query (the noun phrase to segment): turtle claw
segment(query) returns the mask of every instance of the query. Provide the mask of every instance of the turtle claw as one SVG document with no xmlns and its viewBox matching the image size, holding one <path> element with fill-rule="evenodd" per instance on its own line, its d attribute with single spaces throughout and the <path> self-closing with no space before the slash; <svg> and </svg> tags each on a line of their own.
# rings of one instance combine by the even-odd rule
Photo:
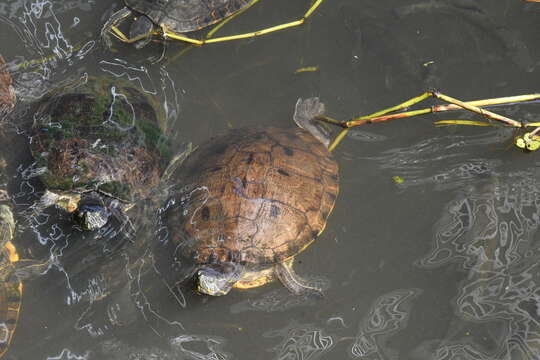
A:
<svg viewBox="0 0 540 360">
<path fill-rule="evenodd" d="M 295 106 L 295 110 L 294 119 L 298 126 L 302 126 L 302 123 L 311 121 L 315 117 L 323 115 L 325 112 L 325 106 L 318 97 L 313 97 L 305 99 L 299 98 Z"/>
<path fill-rule="evenodd" d="M 318 97 L 313 97 L 305 99 L 299 98 L 296 104 L 293 119 L 298 126 L 308 131 L 316 138 L 328 148 L 330 141 L 329 134 L 313 120 L 325 113 L 325 106 Z"/>
</svg>

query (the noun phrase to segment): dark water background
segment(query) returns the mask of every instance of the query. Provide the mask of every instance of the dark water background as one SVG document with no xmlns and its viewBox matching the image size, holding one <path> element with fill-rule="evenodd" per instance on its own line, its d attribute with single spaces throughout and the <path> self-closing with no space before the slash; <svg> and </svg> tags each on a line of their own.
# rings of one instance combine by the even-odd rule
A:
<svg viewBox="0 0 540 360">
<path fill-rule="evenodd" d="M 295 298 L 278 283 L 247 291 L 233 291 L 224 298 L 205 298 L 186 291 L 183 308 L 156 279 L 145 279 L 156 284 L 152 293 L 135 295 L 141 307 L 136 324 L 112 327 L 100 306 L 77 300 L 90 292 L 98 305 L 101 287 L 98 272 L 77 277 L 77 266 L 55 267 L 38 280 L 26 284 L 20 321 L 7 359 L 446 359 L 540 359 L 540 249 L 538 227 L 540 220 L 540 164 L 536 154 L 522 154 L 510 146 L 512 133 L 503 129 L 435 128 L 429 123 L 436 119 L 470 119 L 470 114 L 454 113 L 363 127 L 353 131 L 335 153 L 340 165 L 341 189 L 337 204 L 323 235 L 296 260 L 298 273 L 325 278 L 329 284 L 323 299 Z M 12 64 L 19 98 L 28 102 L 42 95 L 49 88 L 85 75 L 104 75 L 129 80 L 159 97 L 168 111 L 168 132 L 177 148 L 188 142 L 199 143 L 224 130 L 242 126 L 291 126 L 294 104 L 299 97 L 320 96 L 330 116 L 343 119 L 388 107 L 433 87 L 464 100 L 538 92 L 540 81 L 540 5 L 516 0 L 326 0 L 306 26 L 255 39 L 207 46 L 179 55 L 184 45 L 169 43 L 163 60 L 155 65 L 147 60 L 163 50 L 157 43 L 139 51 L 117 43 L 111 52 L 99 44 L 98 29 L 119 1 L 2 1 L 0 8 L 1 54 Z M 38 256 L 57 251 L 86 256 L 79 234 L 70 234 L 54 216 L 29 219 L 20 214 L 18 238 Z M 292 19 L 307 9 L 308 1 L 265 0 L 224 28 L 222 34 L 246 31 Z M 20 210 L 35 197 L 32 167 L 22 160 L 12 185 Z M 515 118 L 538 122 L 539 104 L 513 106 L 500 112 Z M 297 69 L 316 65 L 318 71 L 296 73 Z M 53 57 L 34 66 L 24 61 Z M 391 177 L 399 176 L 406 181 L 397 185 Z"/>
</svg>

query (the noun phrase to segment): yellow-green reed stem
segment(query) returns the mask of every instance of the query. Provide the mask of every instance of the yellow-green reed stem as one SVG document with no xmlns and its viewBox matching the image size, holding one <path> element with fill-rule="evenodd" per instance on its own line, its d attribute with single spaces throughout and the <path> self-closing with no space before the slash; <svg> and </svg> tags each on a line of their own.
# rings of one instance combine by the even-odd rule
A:
<svg viewBox="0 0 540 360">
<path fill-rule="evenodd" d="M 261 0 L 253 0 L 245 7 L 241 9 L 232 15 L 228 17 L 215 26 L 212 30 L 207 33 L 206 38 L 207 39 L 212 38 L 214 34 L 218 31 L 225 25 L 233 19 L 245 12 L 255 4 Z"/>
<path fill-rule="evenodd" d="M 332 152 L 346 136 L 350 129 L 351 128 L 346 128 L 341 131 L 331 144 L 328 149 L 329 152 Z"/>
<path fill-rule="evenodd" d="M 495 113 L 478 107 L 470 104 L 437 92 L 433 92 L 433 96 L 444 101 L 457 105 L 465 109 L 476 113 L 491 119 L 503 122 L 509 125 L 516 127 L 522 127 L 522 123 L 504 116 Z"/>
<path fill-rule="evenodd" d="M 365 120 L 367 120 L 381 116 L 389 113 L 408 108 L 432 96 L 431 92 L 426 92 L 418 96 L 397 105 L 365 116 L 358 117 L 346 122 L 346 126 L 349 127 L 357 126 L 357 122 L 361 125 L 365 123 Z"/>
<path fill-rule="evenodd" d="M 344 122 L 322 115 L 321 116 L 317 116 L 316 119 L 330 124 L 338 126 L 345 127 Z"/>
<path fill-rule="evenodd" d="M 305 19 L 312 15 L 313 12 L 319 7 L 323 0 L 316 0 L 313 4 L 304 15 L 303 18 L 304 19 Z"/>
<path fill-rule="evenodd" d="M 299 26 L 303 24 L 308 17 L 317 9 L 324 0 L 316 0 L 313 4 L 304 15 L 303 17 L 298 20 L 263 29 L 247 33 L 208 39 L 200 40 L 192 39 L 174 34 L 164 29 L 164 34 L 168 37 L 175 39 L 181 40 L 196 44 L 201 45 L 205 43 L 214 43 L 255 37 L 278 31 L 293 27 Z"/>
<path fill-rule="evenodd" d="M 465 120 L 443 120 L 434 122 L 435 127 L 440 127 L 452 125 L 463 125 L 474 126 L 489 127 L 502 126 L 500 125 L 496 125 L 491 123 L 479 121 Z"/>
<path fill-rule="evenodd" d="M 540 94 L 531 94 L 514 96 L 488 99 L 463 102 L 438 93 L 443 96 L 437 96 L 442 100 L 446 101 L 443 97 L 459 103 L 455 103 L 447 105 L 436 105 L 429 108 L 397 113 L 384 116 L 376 116 L 370 115 L 356 118 L 342 123 L 344 127 L 350 127 L 359 126 L 368 123 L 374 123 L 397 119 L 410 117 L 440 112 L 464 109 L 472 111 L 496 120 L 502 121 L 512 126 L 522 127 L 521 123 L 511 119 L 509 119 L 483 109 L 478 109 L 482 111 L 475 111 L 461 105 L 476 108 L 497 105 L 508 105 L 523 102 L 532 101 L 540 99 Z M 414 98 L 404 104 L 414 103 Z M 495 114 L 494 118 L 485 114 Z M 399 105 L 391 109 L 402 107 Z M 498 119 L 503 117 L 505 120 Z M 532 126 L 530 123 L 526 126 Z M 424 94 L 418 98 L 419 100 Z"/>
<path fill-rule="evenodd" d="M 206 34 L 205 39 L 209 39 L 213 37 L 221 28 L 233 19 L 243 13 L 250 8 L 255 4 L 261 0 L 254 0 L 245 7 L 225 19 L 219 23 L 211 30 Z M 178 54 L 169 60 L 169 62 L 177 59 L 182 56 L 198 44 L 191 44 L 185 48 Z"/>
<path fill-rule="evenodd" d="M 516 103 L 540 100 L 540 94 L 536 93 L 537 94 L 530 94 L 513 96 L 496 98 L 487 99 L 471 101 L 467 101 L 467 103 L 474 106 L 483 107 L 491 106 L 496 105 L 510 105 Z M 433 108 L 441 109 L 436 112 L 444 111 L 455 110 L 463 109 L 459 106 L 454 104 L 447 105 L 437 105 Z"/>
</svg>

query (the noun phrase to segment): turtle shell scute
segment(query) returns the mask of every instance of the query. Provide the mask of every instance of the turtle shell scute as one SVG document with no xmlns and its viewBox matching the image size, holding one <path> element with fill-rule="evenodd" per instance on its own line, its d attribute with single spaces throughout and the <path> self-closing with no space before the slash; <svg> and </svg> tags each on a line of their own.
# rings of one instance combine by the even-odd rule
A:
<svg viewBox="0 0 540 360">
<path fill-rule="evenodd" d="M 164 212 L 164 219 L 174 244 L 182 246 L 185 253 L 197 253 L 197 263 L 214 263 L 234 260 L 252 264 L 269 264 L 284 261 L 305 249 L 323 229 L 338 195 L 338 165 L 326 148 L 308 132 L 302 129 L 256 128 L 234 129 L 202 145 L 186 161 L 179 170 L 175 182 L 188 185 L 189 192 L 180 192 L 174 195 L 176 206 Z"/>
</svg>

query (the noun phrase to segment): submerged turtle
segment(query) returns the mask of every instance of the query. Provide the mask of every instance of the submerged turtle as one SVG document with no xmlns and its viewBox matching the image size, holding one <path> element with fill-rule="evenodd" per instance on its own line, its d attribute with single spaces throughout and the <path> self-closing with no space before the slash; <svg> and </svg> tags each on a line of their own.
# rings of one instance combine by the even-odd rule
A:
<svg viewBox="0 0 540 360">
<path fill-rule="evenodd" d="M 10 140 L 4 134 L 0 127 L 0 358 L 4 355 L 10 344 L 18 321 L 23 291 L 22 280 L 31 278 L 44 272 L 49 266 L 48 262 L 39 263 L 33 260 L 21 260 L 13 243 L 13 238 L 15 230 L 15 222 L 7 189 L 8 178 L 7 173 L 7 163 L 5 156 L 9 149 Z M 15 103 L 15 94 L 9 73 L 5 69 L 4 59 L 0 55 L 0 121 L 12 109 Z"/>
<path fill-rule="evenodd" d="M 142 47 L 148 43 L 157 27 L 178 34 L 192 32 L 209 26 L 229 16 L 250 4 L 251 0 L 124 0 L 125 7 L 114 13 L 104 26 L 101 34 L 106 43 L 110 45 L 109 33 L 118 22 L 125 18 L 134 15 L 138 16 L 130 27 L 129 36 L 132 40 L 137 40 L 136 47 Z"/>
<path fill-rule="evenodd" d="M 6 352 L 12 338 L 17 323 L 21 303 L 22 289 L 22 284 L 19 282 L 8 281 L 13 267 L 13 263 L 19 258 L 11 241 L 15 230 L 15 222 L 11 209 L 7 189 L 7 183 L 8 181 L 6 173 L 7 163 L 4 158 L 4 152 L 0 153 L 0 358 Z M 15 97 L 13 89 L 11 85 L 11 77 L 3 68 L 5 64 L 3 59 L 0 55 L 0 116 L 4 117 L 6 113 L 10 111 L 13 106 L 15 101 Z M 1 133 L 0 134 L 0 140 L 5 140 Z M 3 145 L 0 150 L 6 150 Z"/>
<path fill-rule="evenodd" d="M 136 200 L 144 197 L 152 187 L 159 182 L 163 166 L 167 162 L 168 144 L 161 132 L 163 115 L 161 108 L 154 97 L 116 79 L 112 81 L 104 78 L 89 78 L 82 83 L 53 90 L 31 107 L 32 123 L 29 127 L 30 149 L 42 181 L 47 188 L 39 207 L 56 205 L 75 215 L 84 229 L 93 230 L 105 225 L 113 209 L 126 210 Z"/>
<path fill-rule="evenodd" d="M 11 276 L 14 270 L 14 264 L 18 259 L 18 255 L 12 241 L 15 228 L 15 223 L 6 189 L 5 163 L 4 159 L 0 159 L 0 358 L 6 352 L 11 341 L 18 321 L 19 314 L 23 289 L 20 281 L 11 279 Z"/>
<path fill-rule="evenodd" d="M 110 33 L 125 43 L 134 43 L 137 48 L 145 46 L 151 39 L 153 35 L 161 35 L 164 39 L 169 38 L 197 45 L 255 37 L 281 30 L 302 25 L 306 20 L 319 7 L 323 0 L 316 0 L 301 18 L 279 25 L 246 33 L 214 38 L 207 37 L 203 40 L 188 37 L 183 34 L 202 29 L 243 10 L 256 3 L 259 0 L 124 0 L 125 7 L 114 13 L 102 28 L 101 35 L 107 46 L 111 46 Z M 136 19 L 132 22 L 129 32 L 129 36 L 125 35 L 117 26 L 124 19 L 136 14 Z"/>
<path fill-rule="evenodd" d="M 6 169 L 7 163 L 0 153 L 0 358 L 5 354 L 11 342 L 18 322 L 23 292 L 23 285 L 22 281 L 34 278 L 45 273 L 51 265 L 50 261 L 41 262 L 34 260 L 23 260 L 19 258 L 19 255 L 13 241 L 15 229 L 15 221 L 12 210 L 11 203 L 7 191 L 7 182 Z M 2 145 L 2 153 L 7 149 Z M 0 136 L 1 141 L 5 139 Z"/>
<path fill-rule="evenodd" d="M 249 288 L 262 285 L 277 277 L 293 294 L 320 290 L 297 276 L 292 269 L 292 260 L 321 234 L 338 195 L 338 165 L 327 149 L 329 141 L 325 135 L 313 122 L 313 118 L 323 112 L 324 105 L 314 98 L 298 102 L 294 118 L 299 127 L 290 129 L 268 128 L 235 129 L 204 144 L 179 167 L 179 175 L 173 180 L 184 187 L 172 196 L 162 211 L 161 222 L 168 235 L 162 242 L 165 253 L 173 254 L 173 265 L 184 259 L 193 260 L 198 292 L 211 295 L 225 295 L 233 288 Z"/>
</svg>

